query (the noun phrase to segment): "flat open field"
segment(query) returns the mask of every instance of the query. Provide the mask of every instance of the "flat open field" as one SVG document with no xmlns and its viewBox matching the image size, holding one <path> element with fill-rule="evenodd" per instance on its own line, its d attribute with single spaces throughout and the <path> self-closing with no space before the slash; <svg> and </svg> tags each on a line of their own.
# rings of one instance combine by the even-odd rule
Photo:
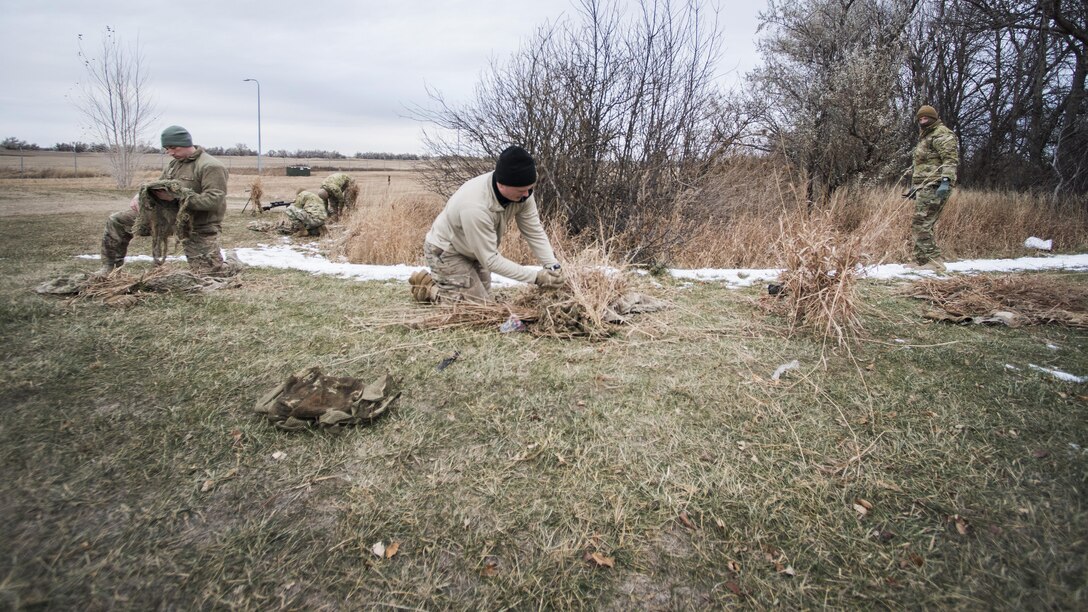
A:
<svg viewBox="0 0 1088 612">
<path fill-rule="evenodd" d="M 107 215 L 126 206 L 134 191 L 119 191 L 108 174 L 108 161 L 102 153 L 79 154 L 75 164 L 80 170 L 92 169 L 102 175 L 76 178 L 0 178 L 0 217 L 24 214 L 59 214 L 96 211 Z M 415 169 L 418 162 L 374 160 L 308 160 L 288 159 L 288 165 L 310 164 L 312 169 L 310 177 L 286 176 L 282 159 L 263 158 L 262 186 L 264 193 L 262 202 L 293 199 L 299 189 L 317 189 L 328 174 L 343 171 L 352 174 L 360 186 L 360 192 L 375 197 L 394 196 L 422 192 L 415 179 Z M 256 178 L 256 157 L 238 157 L 224 156 L 219 158 L 231 171 L 228 189 L 228 205 L 231 210 L 242 209 L 249 197 L 249 190 Z M 28 170 L 72 170 L 72 154 L 52 152 L 27 152 L 22 165 Z M 139 167 L 143 169 L 135 184 L 159 178 L 166 158 L 160 155 L 145 155 Z M 8 154 L 0 156 L 0 169 L 20 170 L 19 155 Z"/>
<path fill-rule="evenodd" d="M 1088 384 L 1060 380 L 1037 367 L 1088 375 L 1088 336 L 1083 328 L 958 326 L 931 322 L 897 284 L 869 282 L 862 287 L 864 338 L 846 351 L 786 330 L 785 322 L 761 309 L 762 287 L 738 290 L 662 277 L 641 285 L 671 306 L 602 341 L 561 340 L 487 328 L 426 329 L 397 323 L 430 312 L 412 301 L 404 283 L 346 281 L 294 271 L 246 268 L 236 286 L 198 294 L 155 293 L 126 308 L 38 295 L 32 289 L 47 280 L 98 266 L 76 255 L 97 252 L 105 214 L 124 205 L 130 196 L 94 179 L 0 180 L 0 437 L 0 610 L 230 609 L 234 610 L 451 609 L 667 610 L 742 609 L 1086 609 L 1088 597 Z M 251 412 L 256 402 L 293 372 L 311 367 L 368 380 L 388 371 L 400 392 L 389 413 L 370 426 L 338 431 L 285 433 Z M 251 217 L 239 214 L 252 175 L 234 175 L 222 244 L 227 248 L 271 240 L 244 228 Z M 406 170 L 357 173 L 371 197 L 418 190 Z M 269 198 L 288 195 L 321 177 L 265 177 Z M 1086 274 L 1055 274 L 1054 294 L 1073 293 L 1088 282 Z M 773 372 L 796 359 L 798 366 L 775 381 Z M 136 239 L 132 253 L 148 253 L 148 239 Z"/>
</svg>

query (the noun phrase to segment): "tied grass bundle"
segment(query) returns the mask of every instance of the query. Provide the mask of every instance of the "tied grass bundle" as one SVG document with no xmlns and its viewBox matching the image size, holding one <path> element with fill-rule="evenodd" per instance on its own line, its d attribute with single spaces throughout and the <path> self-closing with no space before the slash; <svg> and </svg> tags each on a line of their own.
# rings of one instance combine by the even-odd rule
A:
<svg viewBox="0 0 1088 612">
<path fill-rule="evenodd" d="M 188 238 L 192 230 L 192 217 L 187 208 L 187 201 L 183 196 L 184 189 L 179 181 L 167 179 L 144 184 L 139 191 L 137 215 L 133 230 L 135 235 L 152 236 L 152 257 L 157 266 L 165 262 L 169 237 L 174 234 L 180 239 Z M 166 191 L 175 197 L 174 202 L 163 202 L 151 195 L 154 190 Z"/>
<path fill-rule="evenodd" d="M 249 190 L 250 196 L 249 200 L 254 206 L 253 214 L 259 214 L 263 212 L 261 205 L 261 199 L 263 196 L 263 186 L 260 178 L 258 176 L 251 185 Z"/>
<path fill-rule="evenodd" d="M 803 214 L 791 222 L 780 220 L 780 236 L 777 249 L 784 260 L 784 271 L 780 274 L 781 291 L 778 296 L 765 298 L 769 304 L 769 309 L 784 315 L 788 319 L 791 330 L 798 328 L 810 330 L 827 340 L 833 340 L 840 346 L 858 337 L 863 330 L 858 310 L 860 301 L 857 289 L 859 275 L 864 259 L 861 248 L 864 231 L 843 236 L 835 230 L 829 213 L 814 213 L 810 215 Z"/>
<path fill-rule="evenodd" d="M 348 184 L 344 190 L 344 200 L 341 212 L 342 215 L 345 211 L 350 211 L 356 208 L 359 191 L 357 183 L 353 180 L 348 182 Z"/>
<path fill-rule="evenodd" d="M 649 333 L 652 322 L 637 324 L 625 315 L 658 310 L 664 307 L 664 303 L 633 291 L 624 267 L 613 265 L 603 251 L 591 248 L 583 251 L 569 259 L 563 269 L 566 283 L 560 288 L 547 290 L 534 287 L 521 287 L 513 290 L 505 300 L 487 303 L 443 302 L 426 307 L 426 313 L 401 323 L 419 329 L 446 329 L 460 327 L 497 328 L 511 316 L 527 324 L 527 331 L 534 336 L 566 339 L 583 338 L 597 341 L 613 336 L 621 326 L 632 332 Z"/>
</svg>

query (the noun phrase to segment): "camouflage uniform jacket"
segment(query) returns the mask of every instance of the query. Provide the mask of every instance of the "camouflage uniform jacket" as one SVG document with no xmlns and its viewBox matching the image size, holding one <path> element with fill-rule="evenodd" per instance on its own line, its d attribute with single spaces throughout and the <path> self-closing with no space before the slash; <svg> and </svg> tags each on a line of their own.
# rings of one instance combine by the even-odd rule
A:
<svg viewBox="0 0 1088 612">
<path fill-rule="evenodd" d="M 427 242 L 445 251 L 452 251 L 479 262 L 486 270 L 514 280 L 530 283 L 536 279 L 537 269 L 520 265 L 502 256 L 498 251 L 502 236 L 511 221 L 515 221 L 530 249 L 543 266 L 558 263 L 541 222 L 534 195 L 523 202 L 513 202 L 504 207 L 500 204 L 493 188 L 492 171 L 468 181 L 453 194 L 434 222 L 426 237 Z"/>
<path fill-rule="evenodd" d="M 202 147 L 196 147 L 196 152 L 190 157 L 180 160 L 172 160 L 162 174 L 161 180 L 178 180 L 182 186 L 180 198 L 191 215 L 193 229 L 220 225 L 225 214 L 228 171 L 222 163 L 204 151 Z"/>
<path fill-rule="evenodd" d="M 334 198 L 338 201 L 343 201 L 345 196 L 344 191 L 352 180 L 348 174 L 342 173 L 337 173 L 331 175 L 324 180 L 321 187 L 329 193 L 330 197 Z"/>
<path fill-rule="evenodd" d="M 307 224 L 308 228 L 322 225 L 328 219 L 328 214 L 323 200 L 317 194 L 307 191 L 302 191 L 296 197 L 292 205 L 293 208 L 301 209 L 307 213 L 311 219 Z"/>
<path fill-rule="evenodd" d="M 957 181 L 958 151 L 958 141 L 954 133 L 940 121 L 936 121 L 922 131 L 919 141 L 913 152 L 912 187 L 933 186 L 943 178 L 948 178 L 954 187 Z"/>
</svg>

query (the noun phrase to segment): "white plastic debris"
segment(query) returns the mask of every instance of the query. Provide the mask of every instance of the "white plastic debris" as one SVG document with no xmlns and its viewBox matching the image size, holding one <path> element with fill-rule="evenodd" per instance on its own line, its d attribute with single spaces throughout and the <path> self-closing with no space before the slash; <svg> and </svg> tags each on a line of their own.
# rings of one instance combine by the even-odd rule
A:
<svg viewBox="0 0 1088 612">
<path fill-rule="evenodd" d="M 275 451 L 271 456 L 273 459 L 278 461 L 286 458 L 287 456 L 286 452 L 280 451 Z"/>
<path fill-rule="evenodd" d="M 776 381 L 786 372 L 790 370 L 799 368 L 800 364 L 798 360 L 793 360 L 789 362 L 781 365 L 776 369 L 771 378 Z"/>
<path fill-rule="evenodd" d="M 1048 251 L 1052 250 L 1052 239 L 1044 240 L 1033 236 L 1026 239 L 1024 243 L 1024 247 Z"/>
</svg>

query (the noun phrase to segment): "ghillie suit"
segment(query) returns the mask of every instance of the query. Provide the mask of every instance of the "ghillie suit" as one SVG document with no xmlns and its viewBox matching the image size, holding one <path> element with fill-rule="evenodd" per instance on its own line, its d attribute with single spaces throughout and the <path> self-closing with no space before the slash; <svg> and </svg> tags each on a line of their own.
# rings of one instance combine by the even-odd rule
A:
<svg viewBox="0 0 1088 612">
<path fill-rule="evenodd" d="M 167 179 L 148 183 L 142 186 L 139 193 L 137 214 L 132 234 L 152 237 L 152 257 L 155 265 L 161 265 L 165 262 L 169 238 L 175 234 L 180 241 L 188 238 L 192 231 L 192 217 L 187 208 L 187 199 L 183 197 L 180 181 Z M 151 193 L 158 190 L 166 191 L 176 199 L 171 202 L 166 202 L 158 199 Z"/>
</svg>

